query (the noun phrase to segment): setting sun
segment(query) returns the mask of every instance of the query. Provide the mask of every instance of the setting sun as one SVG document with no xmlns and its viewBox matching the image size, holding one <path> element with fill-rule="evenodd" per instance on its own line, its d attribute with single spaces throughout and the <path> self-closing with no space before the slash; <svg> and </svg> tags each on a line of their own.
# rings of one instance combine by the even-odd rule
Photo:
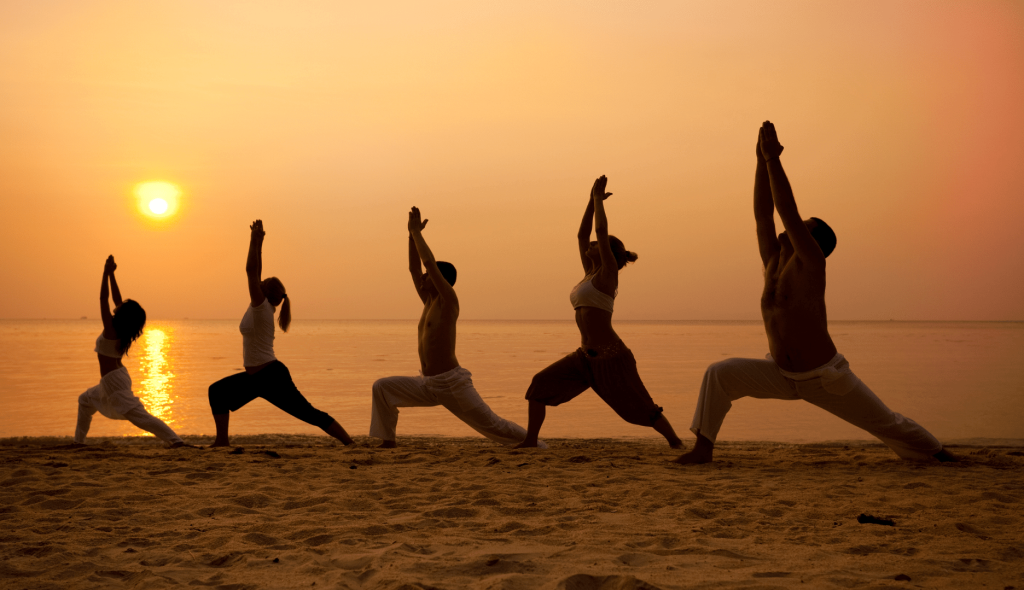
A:
<svg viewBox="0 0 1024 590">
<path fill-rule="evenodd" d="M 139 211 L 147 217 L 153 219 L 162 219 L 170 217 L 178 210 L 181 191 L 179 187 L 172 183 L 164 181 L 149 181 L 136 184 L 134 194 L 138 202 Z"/>
</svg>

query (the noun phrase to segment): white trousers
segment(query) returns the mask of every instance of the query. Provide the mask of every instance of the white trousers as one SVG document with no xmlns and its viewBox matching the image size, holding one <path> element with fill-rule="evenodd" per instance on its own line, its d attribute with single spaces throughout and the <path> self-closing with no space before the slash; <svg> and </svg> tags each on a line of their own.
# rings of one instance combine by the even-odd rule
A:
<svg viewBox="0 0 1024 590">
<path fill-rule="evenodd" d="M 142 403 L 131 391 L 131 380 L 126 368 L 122 367 L 103 376 L 99 384 L 87 390 L 79 397 L 77 425 L 75 435 L 75 443 L 84 443 L 94 414 L 98 412 L 110 419 L 126 420 L 143 430 L 151 433 L 161 440 L 171 444 L 183 441 L 165 422 L 147 412 Z"/>
<path fill-rule="evenodd" d="M 928 460 L 943 448 L 937 439 L 914 421 L 890 410 L 849 368 L 849 364 L 841 354 L 837 354 L 829 363 L 811 371 L 796 373 L 782 371 L 769 355 L 768 360 L 733 358 L 710 365 L 705 374 L 692 424 L 690 430 L 714 442 L 733 401 L 745 397 L 765 399 L 804 400 L 872 434 L 883 442 L 902 458 L 913 460 Z"/>
<path fill-rule="evenodd" d="M 432 407 L 441 405 L 472 428 L 489 439 L 504 445 L 515 445 L 524 440 L 526 432 L 524 428 L 513 422 L 497 416 L 480 396 L 473 384 L 470 371 L 457 367 L 447 372 L 429 377 L 388 377 L 377 380 L 372 387 L 372 411 L 370 435 L 388 441 L 395 441 L 399 407 Z"/>
</svg>

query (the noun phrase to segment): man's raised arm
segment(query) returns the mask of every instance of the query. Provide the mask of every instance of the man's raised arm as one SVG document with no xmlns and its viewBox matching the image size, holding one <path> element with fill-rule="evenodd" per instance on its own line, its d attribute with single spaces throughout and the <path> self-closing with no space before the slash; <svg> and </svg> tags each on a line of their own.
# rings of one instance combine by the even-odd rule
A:
<svg viewBox="0 0 1024 590">
<path fill-rule="evenodd" d="M 767 164 L 761 152 L 759 140 L 755 148 L 757 162 L 756 167 L 754 187 L 754 212 L 759 251 L 764 267 L 767 267 L 768 261 L 777 254 L 780 248 L 775 230 L 774 214 L 775 210 Z"/>
<path fill-rule="evenodd" d="M 422 269 L 419 254 L 411 231 L 410 229 L 408 243 L 409 271 L 417 293 L 422 301 L 426 303 L 426 296 L 423 291 L 422 276 Z M 410 220 L 412 215 L 410 212 Z"/>
<path fill-rule="evenodd" d="M 767 164 L 768 174 L 775 208 L 778 212 L 794 249 L 801 260 L 807 263 L 824 265 L 825 256 L 800 216 L 790 184 L 779 159 L 784 147 L 779 142 L 773 123 L 765 121 L 761 128 L 760 137 L 760 147 Z"/>
<path fill-rule="evenodd" d="M 434 285 L 440 297 L 445 300 L 452 302 L 457 302 L 457 297 L 453 289 L 442 274 L 430 249 L 427 245 L 421 233 L 428 220 L 421 221 L 421 214 L 417 207 L 413 207 L 410 213 L 409 224 L 409 230 L 420 259 L 426 270 L 428 276 Z"/>
</svg>

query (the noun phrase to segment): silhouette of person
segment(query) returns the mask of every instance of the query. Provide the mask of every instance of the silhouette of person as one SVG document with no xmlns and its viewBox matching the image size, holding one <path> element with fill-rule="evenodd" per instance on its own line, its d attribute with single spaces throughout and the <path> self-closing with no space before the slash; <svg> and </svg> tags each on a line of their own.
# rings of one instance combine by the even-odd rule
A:
<svg viewBox="0 0 1024 590">
<path fill-rule="evenodd" d="M 682 443 L 663 414 L 663 409 L 655 404 L 638 374 L 634 356 L 614 331 L 611 324 L 614 299 L 617 293 L 618 273 L 627 263 L 637 261 L 637 254 L 626 250 L 622 242 L 609 234 L 604 202 L 612 193 L 605 193 L 607 178 L 602 176 L 596 180 L 577 236 L 580 254 L 585 276 L 570 292 L 570 301 L 573 305 L 582 343 L 579 349 L 536 374 L 526 394 L 529 403 L 527 435 L 520 447 L 535 446 L 540 429 L 546 416 L 546 407 L 563 404 L 591 388 L 622 418 L 631 424 L 652 427 L 666 438 L 672 448 L 682 448 Z M 596 222 L 596 241 L 590 241 L 591 229 Z"/>
<path fill-rule="evenodd" d="M 436 261 L 422 234 L 428 220 L 421 220 L 419 208 L 413 207 L 409 214 L 409 269 L 416 291 L 424 305 L 418 327 L 418 349 L 422 375 L 415 377 L 396 376 L 379 379 L 372 385 L 372 410 L 370 436 L 382 439 L 381 448 L 397 447 L 396 434 L 399 408 L 443 406 L 473 429 L 489 439 L 504 445 L 513 445 L 522 441 L 526 433 L 522 427 L 495 414 L 475 389 L 470 371 L 461 367 L 456 357 L 456 325 L 460 310 L 458 298 L 453 288 L 457 275 L 455 267 L 448 262 Z M 421 260 L 426 272 L 421 273 Z"/>
<path fill-rule="evenodd" d="M 182 439 L 164 422 L 147 411 L 139 398 L 133 394 L 131 377 L 121 361 L 132 344 L 142 333 L 146 320 L 146 312 L 136 301 L 129 299 L 123 301 L 115 277 L 116 264 L 112 255 L 105 262 L 100 294 L 100 307 L 103 331 L 97 339 L 94 350 L 97 354 L 101 376 L 100 383 L 79 395 L 78 416 L 75 438 L 75 444 L 84 444 L 94 414 L 98 412 L 111 419 L 128 421 L 139 428 L 151 433 L 174 448 L 184 446 Z M 112 314 L 109 301 L 111 294 L 115 307 Z"/>
<path fill-rule="evenodd" d="M 262 280 L 262 246 L 265 235 L 261 219 L 250 225 L 251 235 L 246 267 L 250 305 L 243 316 L 239 329 L 243 339 L 243 360 L 245 371 L 217 381 L 209 387 L 209 400 L 216 427 L 216 438 L 211 447 L 229 446 L 229 428 L 230 412 L 236 411 L 257 397 L 262 398 L 294 417 L 320 428 L 346 445 L 354 444 L 344 428 L 328 414 L 313 407 L 296 387 L 286 366 L 276 358 L 273 348 L 275 307 L 282 307 L 277 321 L 281 329 L 287 332 L 291 319 L 290 300 L 281 281 L 275 277 Z"/>
<path fill-rule="evenodd" d="M 759 132 L 754 193 L 754 211 L 759 248 L 764 268 L 765 284 L 761 300 L 761 309 L 770 351 L 765 360 L 733 358 L 712 364 L 706 370 L 691 428 L 697 438 L 694 449 L 675 460 L 682 464 L 711 462 L 718 432 L 733 401 L 746 396 L 764 399 L 805 400 L 874 435 L 904 459 L 927 460 L 933 457 L 942 461 L 955 460 L 931 434 L 912 420 L 890 410 L 851 370 L 848 362 L 837 350 L 828 332 L 825 303 L 826 259 L 836 246 L 836 235 L 825 222 L 817 218 L 801 219 L 789 182 L 780 161 L 782 149 L 772 122 L 765 121 Z M 774 211 L 778 213 L 786 230 L 775 237 Z"/>
</svg>

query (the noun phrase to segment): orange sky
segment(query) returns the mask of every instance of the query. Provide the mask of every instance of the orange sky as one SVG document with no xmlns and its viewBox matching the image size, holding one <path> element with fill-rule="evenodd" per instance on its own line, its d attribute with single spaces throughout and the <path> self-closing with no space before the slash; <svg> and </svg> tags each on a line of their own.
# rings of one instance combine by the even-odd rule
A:
<svg viewBox="0 0 1024 590">
<path fill-rule="evenodd" d="M 306 3 L 172 1 L 44 2 L 10 0 L 0 4 L 0 267 L 8 293 L 0 318 L 97 317 L 97 292 L 105 255 L 115 254 L 124 295 L 138 299 L 154 318 L 239 318 L 247 302 L 244 269 L 249 221 L 260 216 L 266 226 L 265 275 L 278 275 L 287 286 L 296 318 L 413 318 L 420 308 L 406 272 L 406 212 L 416 204 L 431 221 L 425 233 L 437 256 L 457 264 L 463 319 L 570 319 L 569 290 L 581 276 L 574 237 L 593 177 L 608 174 L 610 227 L 641 259 L 620 275 L 619 319 L 757 319 L 761 280 L 751 203 L 756 129 L 766 117 L 776 122 L 801 213 L 829 220 L 840 242 L 829 262 L 828 312 L 833 319 L 939 319 L 1024 320 L 1024 5 L 1018 2 L 808 2 L 792 3 L 470 2 Z M 130 193 L 135 183 L 156 179 L 174 181 L 185 191 L 174 222 L 157 225 L 140 218 Z"/>
</svg>

